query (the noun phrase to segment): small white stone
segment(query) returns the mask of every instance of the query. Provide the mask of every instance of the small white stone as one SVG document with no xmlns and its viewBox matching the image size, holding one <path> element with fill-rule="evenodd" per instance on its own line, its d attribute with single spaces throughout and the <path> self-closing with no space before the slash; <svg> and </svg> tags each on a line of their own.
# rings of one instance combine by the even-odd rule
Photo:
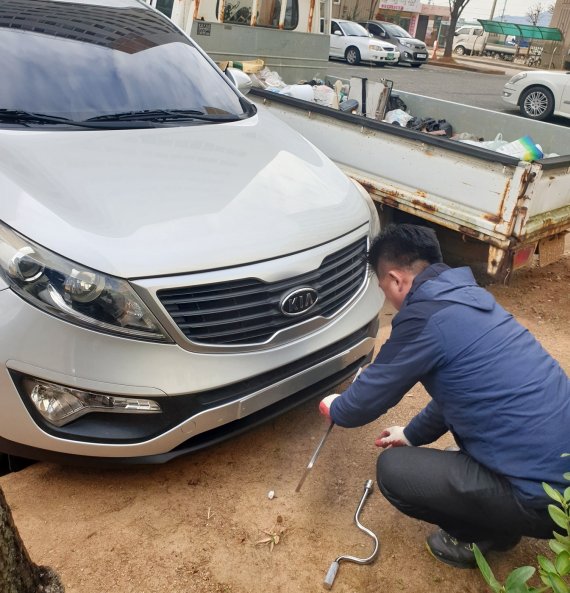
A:
<svg viewBox="0 0 570 593">
<path fill-rule="evenodd" d="M 269 500 L 272 500 L 275 496 L 275 492 L 272 490 L 268 492 L 267 496 Z"/>
</svg>

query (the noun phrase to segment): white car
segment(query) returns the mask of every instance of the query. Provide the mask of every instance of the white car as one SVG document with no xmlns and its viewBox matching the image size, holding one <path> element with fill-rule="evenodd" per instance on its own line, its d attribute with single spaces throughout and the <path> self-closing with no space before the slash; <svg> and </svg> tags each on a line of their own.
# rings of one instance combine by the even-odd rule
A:
<svg viewBox="0 0 570 593">
<path fill-rule="evenodd" d="M 360 24 L 347 20 L 331 19 L 331 26 L 329 58 L 344 58 L 349 64 L 356 65 L 363 61 L 372 62 L 380 66 L 398 63 L 400 55 L 395 46 L 391 44 L 372 37 L 370 33 Z"/>
<path fill-rule="evenodd" d="M 311 144 L 261 107 L 254 107 L 191 39 L 154 8 L 135 0 L 34 0 L 32 10 L 23 10 L 21 0 L 3 0 L 0 39 L 3 78 L 0 97 L 0 452 L 28 458 L 113 463 L 164 461 L 219 441 L 331 389 L 353 374 L 372 355 L 382 299 L 365 263 L 368 244 L 380 228 L 375 208 L 368 194 Z"/>
<path fill-rule="evenodd" d="M 570 72 L 542 71 L 516 73 L 505 85 L 502 92 L 502 100 L 508 104 L 519 108 L 522 115 L 531 119 L 544 120 L 553 115 L 570 118 Z"/>
</svg>

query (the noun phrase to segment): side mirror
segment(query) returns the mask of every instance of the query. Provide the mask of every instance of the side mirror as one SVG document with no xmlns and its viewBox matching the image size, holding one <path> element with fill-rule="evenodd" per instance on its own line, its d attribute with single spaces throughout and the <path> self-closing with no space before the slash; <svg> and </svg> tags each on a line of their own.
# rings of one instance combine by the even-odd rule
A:
<svg viewBox="0 0 570 593">
<path fill-rule="evenodd" d="M 249 76 L 242 71 L 238 69 L 234 68 L 227 68 L 226 73 L 228 77 L 242 94 L 247 95 L 252 87 L 252 82 Z"/>
<path fill-rule="evenodd" d="M 459 34 L 456 30 L 454 33 L 454 36 L 458 36 Z"/>
<path fill-rule="evenodd" d="M 338 30 L 337 29 L 334 33 L 334 35 L 341 36 L 342 36 L 342 32 Z"/>
</svg>

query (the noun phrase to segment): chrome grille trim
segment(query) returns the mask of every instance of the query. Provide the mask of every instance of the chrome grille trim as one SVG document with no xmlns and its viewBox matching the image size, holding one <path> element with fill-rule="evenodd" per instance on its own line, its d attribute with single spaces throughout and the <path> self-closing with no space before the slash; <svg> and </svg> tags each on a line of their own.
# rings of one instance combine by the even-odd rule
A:
<svg viewBox="0 0 570 593">
<path fill-rule="evenodd" d="M 246 346 L 266 343 L 278 332 L 317 317 L 330 318 L 343 308 L 360 290 L 367 278 L 366 261 L 367 239 L 363 237 L 349 245 L 326 257 L 318 269 L 277 282 L 268 283 L 255 278 L 247 278 L 217 283 L 158 290 L 156 294 L 160 302 L 178 328 L 190 342 L 207 346 Z M 319 294 L 317 304 L 308 312 L 292 318 L 284 315 L 279 308 L 281 300 L 291 291 L 304 286 L 315 288 Z"/>
</svg>

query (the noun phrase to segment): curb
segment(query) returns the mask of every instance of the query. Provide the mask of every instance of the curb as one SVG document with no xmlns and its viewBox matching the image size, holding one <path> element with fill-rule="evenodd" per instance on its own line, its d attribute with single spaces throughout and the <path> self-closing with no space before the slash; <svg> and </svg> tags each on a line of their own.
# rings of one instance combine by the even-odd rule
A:
<svg viewBox="0 0 570 593">
<path fill-rule="evenodd" d="M 443 63 L 436 59 L 437 60 L 431 60 L 427 63 L 430 65 L 440 67 L 480 73 L 496 75 L 506 75 L 506 72 L 504 70 L 500 70 L 489 68 L 484 68 L 473 66 L 468 66 L 463 64 L 457 63 Z"/>
</svg>

